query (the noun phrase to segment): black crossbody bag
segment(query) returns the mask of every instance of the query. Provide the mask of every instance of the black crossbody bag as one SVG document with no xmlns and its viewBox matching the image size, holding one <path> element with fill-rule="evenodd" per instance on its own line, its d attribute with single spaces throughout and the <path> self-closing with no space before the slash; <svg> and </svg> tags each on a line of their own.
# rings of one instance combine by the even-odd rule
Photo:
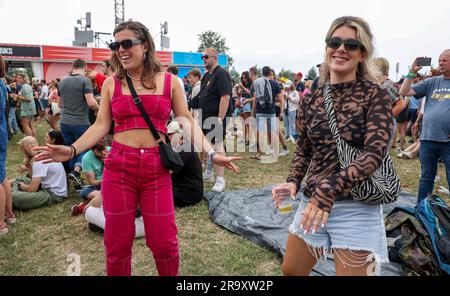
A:
<svg viewBox="0 0 450 296">
<path fill-rule="evenodd" d="M 164 143 L 160 137 L 160 136 L 142 105 L 141 99 L 138 96 L 131 81 L 130 77 L 126 76 L 128 86 L 133 97 L 134 102 L 140 111 L 150 130 L 152 134 L 159 146 L 160 150 L 159 152 L 162 163 L 165 168 L 174 172 L 179 172 L 183 168 L 184 164 L 178 152 L 174 151 L 171 146 L 168 138 L 166 134 L 166 141 L 168 144 Z"/>
</svg>

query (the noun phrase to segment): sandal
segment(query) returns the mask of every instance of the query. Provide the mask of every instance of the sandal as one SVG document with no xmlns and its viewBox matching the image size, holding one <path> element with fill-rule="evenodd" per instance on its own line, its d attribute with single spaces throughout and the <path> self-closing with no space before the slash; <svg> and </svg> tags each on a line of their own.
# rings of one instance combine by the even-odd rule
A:
<svg viewBox="0 0 450 296">
<path fill-rule="evenodd" d="M 257 160 L 261 160 L 260 156 L 256 155 L 252 155 L 251 158 L 252 159 Z"/>
</svg>

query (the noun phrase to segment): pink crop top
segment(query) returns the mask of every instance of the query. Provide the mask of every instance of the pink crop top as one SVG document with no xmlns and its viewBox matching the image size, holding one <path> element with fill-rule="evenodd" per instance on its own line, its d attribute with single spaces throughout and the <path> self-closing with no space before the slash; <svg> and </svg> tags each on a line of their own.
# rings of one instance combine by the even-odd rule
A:
<svg viewBox="0 0 450 296">
<path fill-rule="evenodd" d="M 121 82 L 119 78 L 115 75 L 115 89 L 111 104 L 112 113 L 112 117 L 114 121 L 114 133 L 117 133 L 134 129 L 148 129 L 148 126 L 138 108 L 135 104 L 132 95 L 123 95 Z M 165 134 L 167 133 L 167 128 L 166 126 L 170 115 L 171 107 L 171 74 L 167 73 L 166 72 L 164 82 L 164 90 L 162 95 L 158 95 L 148 94 L 139 96 L 146 111 L 156 129 Z"/>
</svg>

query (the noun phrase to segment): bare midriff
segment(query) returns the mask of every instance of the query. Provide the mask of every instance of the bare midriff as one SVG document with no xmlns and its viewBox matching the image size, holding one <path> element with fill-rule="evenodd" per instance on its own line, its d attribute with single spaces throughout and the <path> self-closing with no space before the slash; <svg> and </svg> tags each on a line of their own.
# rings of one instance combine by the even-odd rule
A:
<svg viewBox="0 0 450 296">
<path fill-rule="evenodd" d="M 151 133 L 149 129 L 133 129 L 114 134 L 113 140 L 121 144 L 135 148 L 149 148 L 154 147 L 158 145 L 155 139 Z M 165 135 L 159 131 L 160 138 L 165 142 Z"/>
</svg>

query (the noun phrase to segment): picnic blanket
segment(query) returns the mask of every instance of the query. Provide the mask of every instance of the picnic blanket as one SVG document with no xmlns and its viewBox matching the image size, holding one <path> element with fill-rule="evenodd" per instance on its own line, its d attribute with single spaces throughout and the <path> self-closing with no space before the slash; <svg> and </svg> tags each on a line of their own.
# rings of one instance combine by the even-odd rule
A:
<svg viewBox="0 0 450 296">
<path fill-rule="evenodd" d="M 209 204 L 209 213 L 214 222 L 232 232 L 247 238 L 257 245 L 261 246 L 273 251 L 279 256 L 284 256 L 289 226 L 292 222 L 300 201 L 298 199 L 293 202 L 293 211 L 288 214 L 280 214 L 274 205 L 271 194 L 272 185 L 264 188 L 243 190 L 226 192 L 222 193 L 210 192 L 205 193 L 205 197 Z M 415 207 L 416 197 L 406 192 L 402 192 L 397 202 L 382 206 L 385 217 L 396 207 Z M 316 265 L 313 270 L 312 275 L 335 275 L 334 260 L 331 257 L 326 259 L 321 259 Z M 391 263 L 381 265 L 381 275 L 389 276 L 402 275 L 403 270 L 401 264 Z"/>
</svg>

